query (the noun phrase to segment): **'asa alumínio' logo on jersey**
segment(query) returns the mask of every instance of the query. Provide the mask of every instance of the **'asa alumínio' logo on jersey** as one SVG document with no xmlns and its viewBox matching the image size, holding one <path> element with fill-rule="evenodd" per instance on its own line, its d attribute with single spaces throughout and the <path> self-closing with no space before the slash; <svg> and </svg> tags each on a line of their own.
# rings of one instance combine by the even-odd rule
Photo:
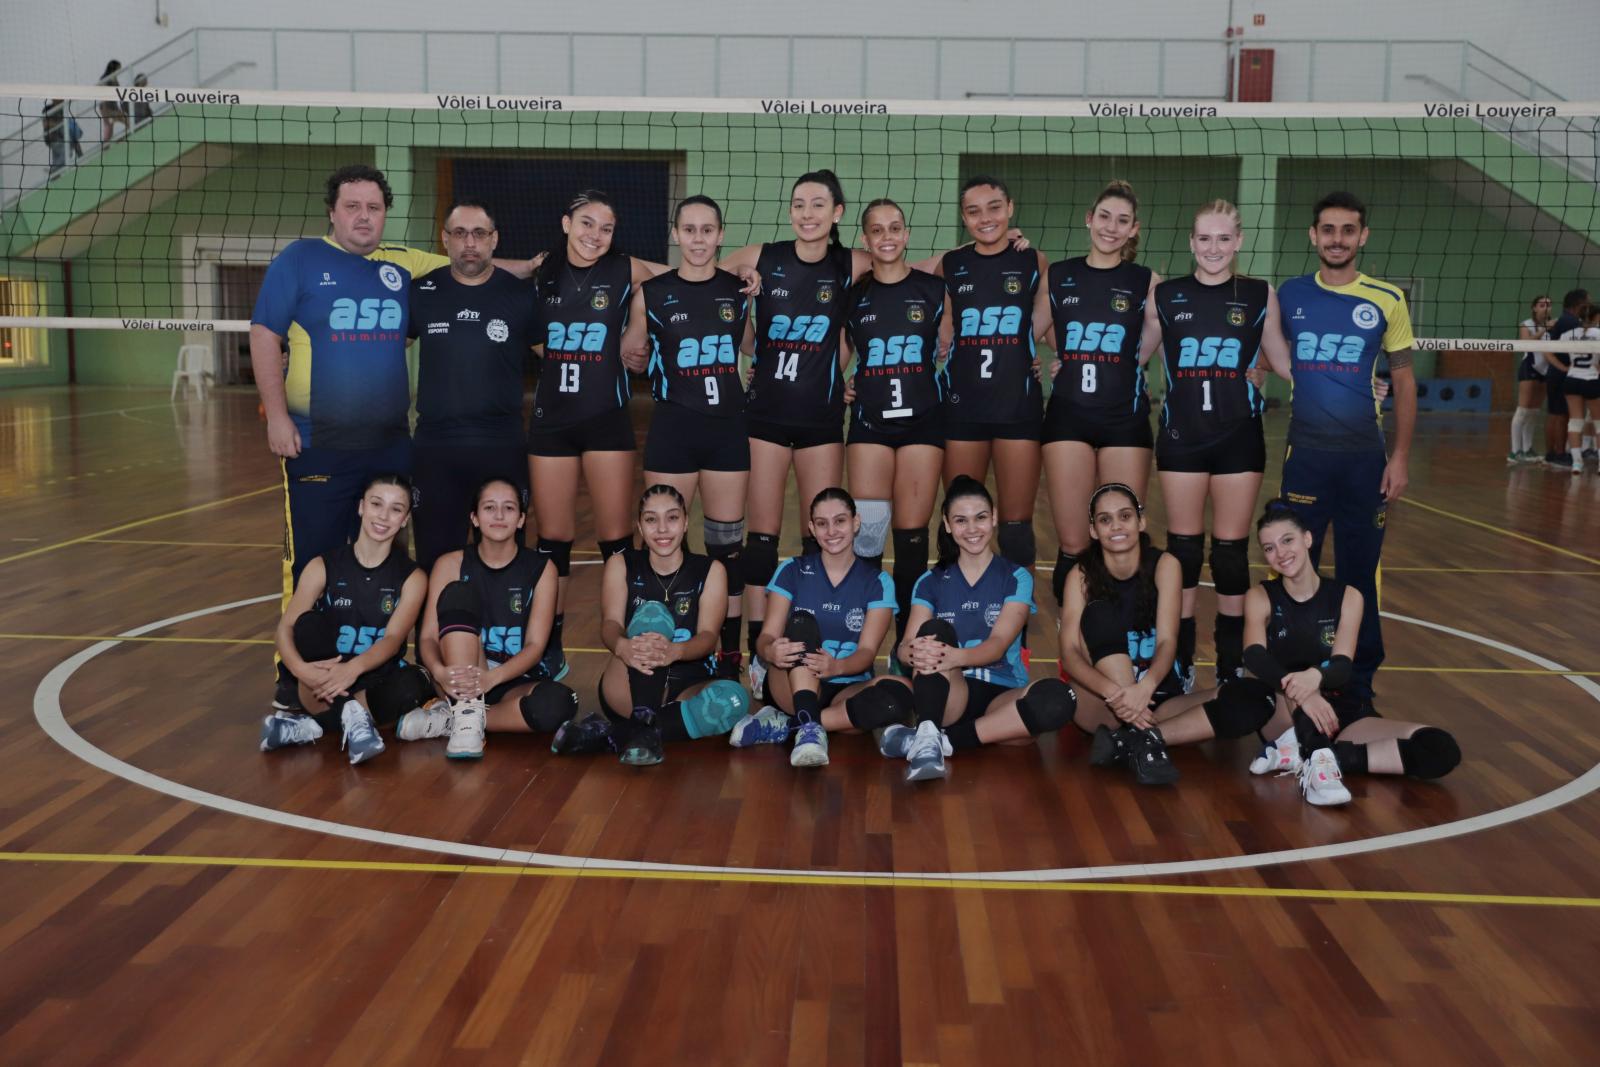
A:
<svg viewBox="0 0 1600 1067">
<path fill-rule="evenodd" d="M 693 606 L 692 598 L 688 595 L 679 595 L 674 602 L 673 609 L 675 614 L 681 616 L 689 614 Z"/>
<path fill-rule="evenodd" d="M 510 612 L 514 615 L 519 615 L 523 612 L 526 601 L 525 591 L 522 589 L 510 589 L 508 597 L 508 605 Z"/>
<path fill-rule="evenodd" d="M 819 303 L 829 303 L 833 299 L 834 293 L 834 289 L 832 283 L 823 283 L 817 288 L 816 298 Z"/>
<path fill-rule="evenodd" d="M 603 291 L 597 291 L 593 293 L 591 300 L 591 307 L 595 310 L 605 310 L 609 305 L 609 296 L 607 292 Z"/>
<path fill-rule="evenodd" d="M 1127 312 L 1131 306 L 1131 302 L 1127 296 L 1123 294 L 1115 294 L 1111 300 L 1111 306 L 1114 311 L 1120 313 Z"/>
<path fill-rule="evenodd" d="M 1355 308 L 1352 313 L 1352 319 L 1356 326 L 1362 329 L 1371 329 L 1377 326 L 1380 320 L 1380 312 L 1372 303 L 1362 303 Z"/>
<path fill-rule="evenodd" d="M 1230 307 L 1227 314 L 1227 320 L 1229 324 L 1236 327 L 1242 327 L 1245 323 L 1245 313 L 1243 309 L 1238 307 Z"/>
<path fill-rule="evenodd" d="M 509 327 L 505 321 L 498 319 L 491 319 L 486 327 L 486 333 L 490 341 L 498 343 L 505 342 L 509 337 Z"/>
<path fill-rule="evenodd" d="M 1022 289 L 1022 284 L 1019 277 L 1012 276 L 1005 279 L 1003 288 L 1006 293 L 1011 295 L 1015 295 L 1020 293 Z"/>
<path fill-rule="evenodd" d="M 384 263 L 379 269 L 379 278 L 383 285 L 391 291 L 399 291 L 404 285 L 404 279 L 397 267 L 392 264 Z"/>
<path fill-rule="evenodd" d="M 913 323 L 922 323 L 925 319 L 925 309 L 919 304 L 914 304 L 907 307 L 907 320 Z"/>
<path fill-rule="evenodd" d="M 733 322 L 736 316 L 734 308 L 728 304 L 722 304 L 718 310 L 719 318 L 725 322 Z"/>
<path fill-rule="evenodd" d="M 380 613 L 386 616 L 390 615 L 394 612 L 396 605 L 396 598 L 395 591 L 391 589 L 385 589 L 381 591 L 380 600 Z"/>
</svg>

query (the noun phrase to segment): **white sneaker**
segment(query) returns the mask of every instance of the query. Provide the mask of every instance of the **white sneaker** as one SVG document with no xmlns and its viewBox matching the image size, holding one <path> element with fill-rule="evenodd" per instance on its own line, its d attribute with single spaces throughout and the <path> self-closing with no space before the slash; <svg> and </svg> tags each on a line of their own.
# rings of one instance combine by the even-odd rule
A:
<svg viewBox="0 0 1600 1067">
<path fill-rule="evenodd" d="M 481 697 L 459 703 L 454 707 L 446 753 L 447 757 L 453 759 L 481 759 L 485 746 L 486 724 L 486 706 Z"/>
<path fill-rule="evenodd" d="M 1353 797 L 1343 783 L 1337 761 L 1331 749 L 1323 748 L 1314 751 L 1301 768 L 1299 774 L 1302 794 L 1308 803 L 1319 806 L 1333 806 L 1347 804 Z"/>
<path fill-rule="evenodd" d="M 442 737 L 449 733 L 451 728 L 452 714 L 448 701 L 439 698 L 425 706 L 413 710 L 402 716 L 397 725 L 396 736 L 403 741 L 416 741 Z"/>
<path fill-rule="evenodd" d="M 946 777 L 945 757 L 953 752 L 943 733 L 933 721 L 925 720 L 919 724 L 906 757 L 909 766 L 905 777 L 907 781 L 921 781 Z"/>
<path fill-rule="evenodd" d="M 1270 774 L 1287 775 L 1297 774 L 1301 767 L 1300 744 L 1292 726 L 1274 742 L 1267 745 L 1262 754 L 1252 761 L 1249 767 L 1250 773 L 1257 776 Z"/>
<path fill-rule="evenodd" d="M 759 706 L 765 702 L 764 685 L 767 673 L 767 668 L 764 662 L 752 653 L 748 668 L 749 687 L 752 699 L 752 704 Z"/>
<path fill-rule="evenodd" d="M 791 767 L 821 767 L 829 763 L 827 734 L 820 724 L 814 721 L 801 723 L 796 733 L 796 740 L 790 756 Z"/>
<path fill-rule="evenodd" d="M 306 714 L 280 710 L 264 718 L 260 740 L 260 751 L 271 751 L 285 746 L 310 744 L 323 737 L 323 729 L 313 718 Z"/>
<path fill-rule="evenodd" d="M 343 731 L 342 745 L 348 753 L 349 761 L 352 765 L 361 763 L 382 753 L 385 747 L 369 711 L 355 699 L 346 700 L 341 710 L 341 723 Z"/>
</svg>

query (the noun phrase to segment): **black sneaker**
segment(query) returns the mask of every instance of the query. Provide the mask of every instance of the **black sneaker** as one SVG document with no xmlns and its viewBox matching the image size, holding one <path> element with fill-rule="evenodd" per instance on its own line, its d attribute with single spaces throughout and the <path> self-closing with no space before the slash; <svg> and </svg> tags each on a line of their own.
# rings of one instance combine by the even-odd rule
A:
<svg viewBox="0 0 1600 1067">
<path fill-rule="evenodd" d="M 590 754 L 615 750 L 612 726 L 603 713 L 592 709 L 576 716 L 561 725 L 554 735 L 551 747 L 552 752 L 559 755 Z"/>
<path fill-rule="evenodd" d="M 1138 732 L 1128 725 L 1120 725 L 1115 731 L 1104 725 L 1100 725 L 1094 733 L 1089 752 L 1089 761 L 1092 766 L 1101 767 L 1111 767 L 1127 761 L 1132 742 L 1138 738 Z"/>
<path fill-rule="evenodd" d="M 635 724 L 632 735 L 620 753 L 619 758 L 621 763 L 633 766 L 646 766 L 658 764 L 663 761 L 662 741 L 659 730 L 654 725 Z"/>
<path fill-rule="evenodd" d="M 291 674 L 278 679 L 272 704 L 273 709 L 280 711 L 304 711 L 303 707 L 298 694 L 298 682 Z"/>
<path fill-rule="evenodd" d="M 1138 732 L 1136 742 L 1129 745 L 1129 763 L 1139 784 L 1148 786 L 1175 784 L 1179 778 L 1179 772 L 1172 762 L 1159 729 L 1152 727 Z"/>
</svg>

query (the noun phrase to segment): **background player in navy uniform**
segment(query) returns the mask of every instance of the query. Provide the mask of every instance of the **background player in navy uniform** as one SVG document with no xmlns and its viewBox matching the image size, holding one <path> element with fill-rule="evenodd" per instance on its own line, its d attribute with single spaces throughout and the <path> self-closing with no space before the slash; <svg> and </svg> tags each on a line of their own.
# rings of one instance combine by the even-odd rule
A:
<svg viewBox="0 0 1600 1067">
<path fill-rule="evenodd" d="M 1539 455 L 1534 447 L 1534 430 L 1537 424 L 1548 364 L 1544 353 L 1524 352 L 1517 357 L 1517 405 L 1510 427 L 1510 446 L 1507 456 L 1507 465 L 1537 462 Z M 1519 323 L 1519 339 L 1526 341 L 1546 340 L 1550 335 L 1552 300 L 1547 294 L 1538 294 L 1530 301 L 1530 317 Z"/>
<path fill-rule="evenodd" d="M 662 761 L 662 742 L 714 737 L 727 733 L 748 711 L 748 693 L 738 681 L 715 677 L 717 644 L 726 605 L 726 569 L 721 561 L 685 549 L 688 510 L 684 496 L 668 484 L 652 484 L 640 496 L 637 525 L 643 548 L 629 548 L 607 561 L 601 584 L 601 642 L 612 652 L 599 683 L 599 711 L 577 716 L 557 733 L 551 749 L 558 754 L 616 750 L 626 765 L 651 765 Z"/>
<path fill-rule="evenodd" d="M 1570 464 L 1570 457 L 1565 448 L 1568 411 L 1565 396 L 1565 363 L 1550 362 L 1545 376 L 1547 405 L 1545 465 L 1553 468 L 1566 469 Z M 1587 289 L 1573 289 L 1564 294 L 1561 313 L 1550 327 L 1550 336 L 1554 339 L 1583 324 L 1578 313 L 1589 300 Z"/>
<path fill-rule="evenodd" d="M 646 485 L 669 484 L 691 505 L 698 489 L 703 499 L 703 542 L 708 556 L 721 562 L 726 572 L 727 602 L 719 646 L 719 673 L 737 678 L 740 658 L 743 579 L 740 557 L 745 533 L 744 512 L 750 465 L 744 409 L 745 394 L 737 356 L 749 330 L 748 298 L 742 292 L 745 283 L 715 265 L 723 231 L 721 207 L 709 197 L 693 196 L 680 203 L 674 211 L 672 238 L 682 250 L 682 262 L 677 269 L 651 279 L 636 290 L 623 347 L 626 352 L 646 346 L 655 407 L 646 441 L 643 466 Z"/>
<path fill-rule="evenodd" d="M 1548 358 L 1567 373 L 1564 389 L 1568 411 L 1566 443 L 1571 460 L 1571 475 L 1582 476 L 1585 459 L 1594 456 L 1595 444 L 1594 428 L 1600 408 L 1600 369 L 1596 365 L 1597 355 L 1592 352 L 1571 352 L 1567 353 L 1551 353 Z M 1582 325 L 1565 331 L 1558 339 L 1566 341 L 1600 341 L 1600 306 L 1589 304 L 1578 310 Z"/>
<path fill-rule="evenodd" d="M 862 528 L 856 544 L 857 555 L 880 566 L 891 527 L 897 620 L 903 631 L 913 587 L 928 567 L 928 529 L 940 481 L 943 452 L 943 382 L 937 361 L 941 340 L 950 338 L 949 301 L 942 279 L 909 266 L 904 256 L 910 233 L 900 206 L 883 198 L 868 204 L 861 217 L 862 236 L 872 260 L 871 271 L 854 285 L 847 296 L 847 352 L 853 354 L 851 419 L 847 446 L 850 488 L 856 500 Z"/>
<path fill-rule="evenodd" d="M 798 768 L 828 764 L 827 732 L 861 725 L 850 704 L 872 684 L 874 659 L 888 630 L 895 606 L 890 578 L 853 552 L 860 524 L 853 498 L 841 488 L 827 487 L 810 502 L 809 528 L 820 549 L 783 562 L 768 587 L 770 607 L 756 650 L 769 666 L 766 685 L 776 706 L 795 715 L 796 737 L 789 763 Z M 757 715 L 735 726 L 731 740 L 736 746 L 783 742 L 788 729 L 766 706 Z M 884 679 L 872 685 L 905 690 L 901 679 Z"/>
<path fill-rule="evenodd" d="M 966 180 L 960 194 L 961 218 L 975 244 L 944 254 L 938 266 L 951 297 L 955 338 L 945 369 L 949 388 L 946 409 L 946 445 L 943 474 L 947 485 L 961 473 L 983 482 L 993 460 L 998 498 L 1000 555 L 1031 571 L 1037 551 L 1032 519 L 1039 485 L 1043 409 L 1034 340 L 1046 336 L 1051 326 L 1050 304 L 1042 282 L 1048 264 L 1042 252 L 1016 248 L 1008 232 L 1015 205 L 1000 179 L 981 176 Z"/>
<path fill-rule="evenodd" d="M 1269 501 L 1256 527 L 1267 563 L 1277 575 L 1251 590 L 1246 599 L 1247 669 L 1276 695 L 1277 711 L 1267 728 L 1269 737 L 1290 724 L 1300 760 L 1282 763 L 1282 770 L 1299 770 L 1302 793 L 1308 802 L 1318 805 L 1342 804 L 1351 800 L 1340 773 L 1404 774 L 1427 779 L 1442 777 L 1460 762 L 1459 744 L 1447 731 L 1424 724 L 1386 720 L 1350 688 L 1352 661 L 1365 601 L 1356 588 L 1318 575 L 1312 556 L 1313 537 L 1296 506 L 1284 501 Z M 1265 759 L 1251 766 L 1257 774 L 1277 763 L 1270 745 Z"/>
<path fill-rule="evenodd" d="M 401 722 L 399 736 L 408 742 L 448 735 L 447 758 L 476 759 L 483 755 L 486 731 L 553 732 L 577 710 L 574 691 L 546 677 L 538 665 L 552 631 L 557 593 L 557 575 L 551 559 L 520 543 L 525 511 L 519 490 L 508 478 L 492 478 L 479 487 L 470 520 L 476 533 L 476 542 L 439 558 L 432 571 L 418 651 L 440 690 L 451 701 L 448 710 L 428 709 Z"/>
<path fill-rule="evenodd" d="M 462 548 L 467 543 L 476 488 L 491 474 L 512 477 L 526 504 L 528 487 L 522 419 L 523 375 L 537 320 L 532 285 L 492 265 L 498 238 L 494 217 L 482 202 L 459 200 L 446 216 L 441 235 L 450 263 L 411 282 L 409 335 L 420 340 L 413 465 L 415 498 L 414 527 L 417 561 L 427 571 L 442 554 Z"/>
<path fill-rule="evenodd" d="M 1218 680 L 1237 674 L 1241 663 L 1243 595 L 1249 589 L 1248 535 L 1266 461 L 1262 414 L 1265 399 L 1247 374 L 1263 353 L 1276 374 L 1289 378 L 1289 358 L 1279 319 L 1279 303 L 1270 283 L 1233 274 L 1234 260 L 1244 241 L 1237 208 L 1219 199 L 1196 212 L 1190 237 L 1195 273 L 1161 282 L 1147 307 L 1141 356 L 1163 348 L 1167 390 L 1159 423 L 1156 458 L 1169 529 L 1167 549 L 1181 564 L 1183 592 L 1177 651 L 1179 671 L 1192 688 L 1195 639 L 1194 609 L 1204 550 L 1205 507 L 1209 496 L 1212 510 L 1211 570 L 1217 598 L 1215 637 Z"/>
<path fill-rule="evenodd" d="M 1316 567 L 1330 522 L 1335 540 L 1335 577 L 1359 590 L 1372 609 L 1364 615 L 1351 686 L 1356 697 L 1371 700 L 1373 677 L 1384 657 L 1379 618 L 1381 555 L 1388 505 L 1402 495 L 1408 483 L 1408 460 L 1416 420 L 1417 396 L 1412 361 L 1414 342 L 1405 296 L 1398 288 L 1360 273 L 1356 258 L 1369 237 L 1365 206 L 1352 194 L 1340 192 L 1325 196 L 1314 208 L 1310 237 L 1320 259 L 1318 272 L 1286 281 L 1279 294 L 1283 327 L 1292 356 L 1294 382 L 1281 494 L 1294 504 L 1313 535 L 1312 565 Z M 1391 451 L 1386 455 L 1379 402 L 1372 393 L 1380 354 L 1386 355 L 1396 418 Z"/>
<path fill-rule="evenodd" d="M 1114 180 L 1104 188 L 1084 218 L 1091 242 L 1088 255 L 1050 264 L 1046 284 L 1052 314 L 1057 359 L 1052 372 L 1052 391 L 1043 417 L 1042 452 L 1058 546 L 1052 585 L 1058 603 L 1062 602 L 1064 582 L 1079 553 L 1089 546 L 1088 503 L 1095 486 L 1113 482 L 1129 484 L 1142 498 L 1147 490 L 1153 445 L 1149 400 L 1139 353 L 1146 308 L 1160 277 L 1134 261 L 1139 235 L 1138 200 L 1128 183 Z"/>
<path fill-rule="evenodd" d="M 300 703 L 311 715 L 278 710 L 264 720 L 260 746 L 263 751 L 316 741 L 325 730 L 340 726 L 351 763 L 360 763 L 385 749 L 376 729 L 429 701 L 433 694 L 426 675 L 403 659 L 408 638 L 426 597 L 426 576 L 395 542 L 411 514 L 411 487 L 403 475 L 385 474 L 372 478 L 363 490 L 358 508 L 359 533 L 354 544 L 341 545 L 309 561 L 276 630 L 276 647 L 298 685 Z"/>
<path fill-rule="evenodd" d="M 1092 542 L 1068 580 L 1062 614 L 1060 653 L 1078 693 L 1075 725 L 1093 736 L 1089 761 L 1096 766 L 1127 765 L 1141 785 L 1171 784 L 1179 778 L 1166 746 L 1245 736 L 1263 727 L 1275 711 L 1271 691 L 1251 679 L 1226 678 L 1220 688 L 1187 692 L 1175 668 L 1182 585 L 1182 570 L 1177 558 L 1154 547 L 1146 531 L 1142 504 L 1130 486 L 1112 483 L 1097 488 L 1089 503 Z"/>
<path fill-rule="evenodd" d="M 908 782 L 945 777 L 945 757 L 986 743 L 1025 743 L 1070 722 L 1074 697 L 1069 686 L 1054 678 L 1029 683 L 1021 644 L 1028 617 L 1036 610 L 1032 596 L 1033 580 L 1025 569 L 994 553 L 995 507 L 987 490 L 977 480 L 958 474 L 945 493 L 938 564 L 916 583 L 911 613 L 897 654 L 914 669 L 912 680 L 915 726 L 889 726 L 880 737 L 880 750 L 886 757 L 906 759 Z"/>
</svg>

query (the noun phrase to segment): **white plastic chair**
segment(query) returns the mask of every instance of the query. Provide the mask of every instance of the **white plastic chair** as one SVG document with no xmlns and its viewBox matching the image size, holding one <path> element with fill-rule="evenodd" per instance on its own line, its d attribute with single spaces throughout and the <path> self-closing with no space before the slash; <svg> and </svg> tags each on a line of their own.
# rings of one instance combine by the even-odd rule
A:
<svg viewBox="0 0 1600 1067">
<path fill-rule="evenodd" d="M 172 384 L 171 399 L 175 401 L 181 380 L 187 397 L 188 387 L 192 383 L 199 399 L 205 399 L 206 380 L 211 374 L 209 363 L 211 352 L 210 346 L 199 344 L 185 344 L 179 348 Z"/>
</svg>

